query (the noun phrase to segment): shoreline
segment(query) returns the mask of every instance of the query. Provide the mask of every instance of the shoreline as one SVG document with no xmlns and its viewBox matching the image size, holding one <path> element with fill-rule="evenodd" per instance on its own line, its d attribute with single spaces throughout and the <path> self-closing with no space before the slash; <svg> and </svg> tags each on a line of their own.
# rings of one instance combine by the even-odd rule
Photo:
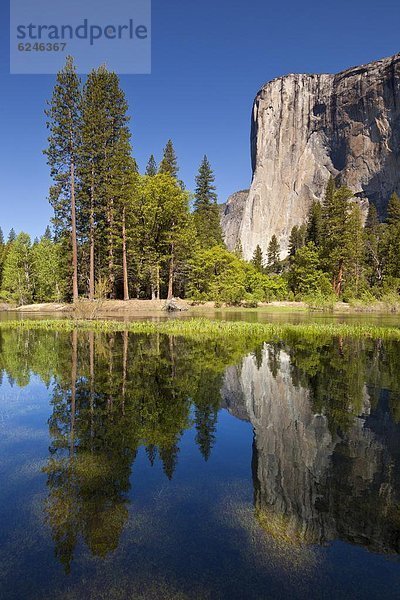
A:
<svg viewBox="0 0 400 600">
<path fill-rule="evenodd" d="M 176 299 L 180 309 L 169 313 L 173 315 L 183 312 L 194 317 L 211 312 L 232 312 L 243 311 L 248 312 L 305 313 L 358 314 L 362 313 L 396 315 L 397 310 L 383 302 L 377 302 L 370 304 L 337 302 L 333 305 L 326 308 L 311 307 L 301 301 L 275 301 L 268 303 L 260 303 L 256 306 L 249 307 L 244 303 L 236 305 L 229 305 L 212 301 L 198 302 Z M 43 303 L 15 306 L 4 303 L 0 305 L 0 313 L 16 312 L 22 314 L 61 314 L 66 315 L 75 313 L 78 317 L 87 318 L 86 313 L 93 313 L 90 318 L 99 317 L 126 316 L 126 317 L 162 315 L 168 313 L 165 309 L 166 300 L 134 300 L 125 301 L 121 300 L 89 301 L 84 299 L 75 307 L 70 303 Z"/>
</svg>

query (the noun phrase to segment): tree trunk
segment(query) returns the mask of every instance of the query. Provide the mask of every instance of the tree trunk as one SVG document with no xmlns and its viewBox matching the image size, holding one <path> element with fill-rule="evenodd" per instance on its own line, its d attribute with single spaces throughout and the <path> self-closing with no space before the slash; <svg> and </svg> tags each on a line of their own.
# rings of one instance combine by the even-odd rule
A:
<svg viewBox="0 0 400 600">
<path fill-rule="evenodd" d="M 127 264 L 126 243 L 126 231 L 125 210 L 124 206 L 122 217 L 122 241 L 123 263 L 123 292 L 125 301 L 129 300 L 128 276 Z"/>
<path fill-rule="evenodd" d="M 160 268 L 159 264 L 157 264 L 156 269 L 156 299 L 159 300 L 160 298 Z"/>
<path fill-rule="evenodd" d="M 73 302 L 76 302 L 78 299 L 78 279 L 77 256 L 77 242 L 76 219 L 76 210 L 75 187 L 75 167 L 73 162 L 71 162 L 70 169 L 70 178 L 71 200 L 71 231 L 72 253 L 73 287 Z"/>
<path fill-rule="evenodd" d="M 333 290 L 336 295 L 339 296 L 341 292 L 343 281 L 343 262 L 340 262 L 339 268 L 338 272 L 337 277 L 334 278 L 333 286 Z"/>
<path fill-rule="evenodd" d="M 90 254 L 89 277 L 89 300 L 93 300 L 95 293 L 95 276 L 94 261 L 95 257 L 94 248 L 94 191 L 93 174 L 93 170 L 92 172 L 91 200 L 90 213 L 90 234 L 89 232 L 90 240 Z"/>
<path fill-rule="evenodd" d="M 113 215 L 113 199 L 111 199 L 110 204 L 108 217 L 109 225 L 109 259 L 108 264 L 109 274 L 110 294 L 110 298 L 115 298 L 115 285 L 114 262 L 114 254 L 113 231 L 114 220 Z"/>
<path fill-rule="evenodd" d="M 167 300 L 171 300 L 173 297 L 173 287 L 174 265 L 174 246 L 175 245 L 171 244 L 171 256 L 169 265 L 168 286 Z"/>
</svg>

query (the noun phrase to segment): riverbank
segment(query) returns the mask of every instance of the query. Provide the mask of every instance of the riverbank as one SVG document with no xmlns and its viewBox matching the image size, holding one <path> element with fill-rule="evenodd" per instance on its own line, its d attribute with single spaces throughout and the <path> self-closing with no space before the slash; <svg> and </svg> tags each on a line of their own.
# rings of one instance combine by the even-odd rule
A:
<svg viewBox="0 0 400 600">
<path fill-rule="evenodd" d="M 263 311 L 268 311 L 280 313 L 315 312 L 332 312 L 336 314 L 353 314 L 364 313 L 391 314 L 400 312 L 400 301 L 384 302 L 364 303 L 355 301 L 351 303 L 339 302 L 318 306 L 311 305 L 304 302 L 286 301 L 278 301 L 267 303 L 260 303 L 256 306 L 250 306 L 245 303 L 233 306 L 210 301 L 199 303 L 177 299 L 177 303 L 181 311 L 187 312 L 194 317 L 213 311 L 235 312 L 239 309 L 250 312 Z M 117 300 L 92 301 L 82 300 L 75 306 L 67 303 L 47 303 L 33 304 L 16 307 L 5 303 L 0 304 L 0 312 L 6 312 L 13 311 L 24 314 L 74 314 L 80 318 L 107 317 L 149 317 L 165 313 L 166 300 L 138 300 L 134 299 L 129 301 Z"/>
<path fill-rule="evenodd" d="M 192 338 L 213 339 L 227 337 L 241 339 L 249 339 L 261 342 L 292 339 L 293 337 L 305 339 L 310 338 L 335 337 L 365 339 L 382 339 L 400 341 L 400 327 L 346 324 L 340 323 L 307 323 L 295 324 L 255 323 L 235 321 L 218 321 L 198 318 L 184 320 L 174 319 L 163 321 L 126 321 L 70 319 L 52 320 L 36 320 L 0 321 L 0 330 L 32 330 L 70 332 L 77 330 L 109 333 L 126 331 L 136 334 L 162 334 Z"/>
</svg>

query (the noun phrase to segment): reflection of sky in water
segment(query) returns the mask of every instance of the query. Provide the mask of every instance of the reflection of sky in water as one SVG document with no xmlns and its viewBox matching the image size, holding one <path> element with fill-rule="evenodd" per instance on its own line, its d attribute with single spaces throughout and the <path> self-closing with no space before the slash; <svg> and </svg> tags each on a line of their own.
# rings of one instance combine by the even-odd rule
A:
<svg viewBox="0 0 400 600">
<path fill-rule="evenodd" d="M 210 599 L 221 598 L 395 598 L 400 582 L 400 567 L 396 559 L 372 553 L 361 547 L 337 541 L 325 546 L 286 543 L 284 537 L 271 533 L 275 522 L 269 524 L 269 533 L 265 532 L 255 517 L 254 503 L 253 428 L 250 423 L 232 415 L 240 413 L 242 400 L 238 397 L 232 410 L 219 410 L 214 445 L 206 462 L 196 442 L 195 425 L 184 432 L 179 442 L 178 461 L 171 481 L 166 477 L 161 462 L 157 457 L 152 467 L 144 447 L 139 448 L 132 467 L 126 505 L 128 512 L 116 549 L 101 558 L 93 555 L 81 537 L 76 546 L 70 574 L 66 576 L 54 553 L 54 541 L 43 511 L 48 497 L 47 476 L 43 471 L 49 460 L 50 439 L 48 421 L 51 414 L 50 398 L 52 393 L 36 376 L 32 376 L 29 385 L 23 388 L 13 385 L 4 376 L 0 393 L 0 599 L 47 598 L 61 599 L 188 598 Z M 260 382 L 242 367 L 253 394 Z M 82 456 L 82 470 L 91 464 L 88 456 Z M 291 404 L 298 402 L 294 388 Z M 107 473 L 107 464 L 96 466 Z M 256 449 L 262 457 L 263 447 Z M 194 413 L 191 408 L 190 416 L 193 423 Z M 280 402 L 277 394 L 272 401 Z"/>
</svg>

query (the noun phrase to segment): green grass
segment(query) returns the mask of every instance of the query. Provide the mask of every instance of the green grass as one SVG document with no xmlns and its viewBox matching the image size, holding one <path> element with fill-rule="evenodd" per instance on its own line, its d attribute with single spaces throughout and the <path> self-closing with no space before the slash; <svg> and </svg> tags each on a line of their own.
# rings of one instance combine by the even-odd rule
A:
<svg viewBox="0 0 400 600">
<path fill-rule="evenodd" d="M 298 338 L 312 338 L 324 336 L 334 336 L 360 338 L 400 340 L 400 328 L 368 325 L 344 324 L 280 324 L 216 321 L 205 319 L 170 320 L 158 322 L 150 321 L 142 321 L 124 322 L 108 320 L 83 320 L 62 319 L 58 320 L 29 320 L 7 321 L 0 322 L 0 330 L 38 330 L 68 332 L 75 330 L 102 332 L 110 332 L 127 331 L 138 334 L 154 334 L 158 333 L 200 339 L 210 339 L 226 337 L 257 340 L 262 341 L 281 339 L 294 336 Z"/>
</svg>

